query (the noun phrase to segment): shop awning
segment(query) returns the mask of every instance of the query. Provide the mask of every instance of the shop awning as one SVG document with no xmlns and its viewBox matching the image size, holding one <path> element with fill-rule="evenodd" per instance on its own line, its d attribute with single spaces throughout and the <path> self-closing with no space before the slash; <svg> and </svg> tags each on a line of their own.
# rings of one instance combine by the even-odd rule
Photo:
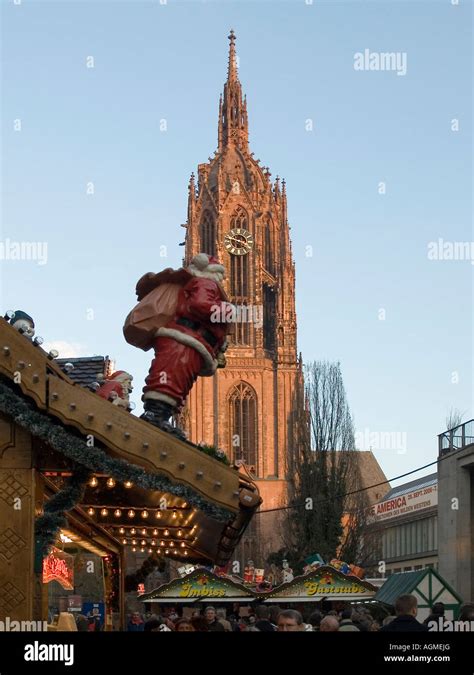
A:
<svg viewBox="0 0 474 675">
<path fill-rule="evenodd" d="M 193 603 L 201 601 L 210 604 L 214 602 L 252 602 L 258 595 L 244 586 L 233 581 L 225 576 L 218 576 L 206 569 L 199 568 L 184 576 L 162 585 L 150 592 L 140 595 L 139 599 L 144 602 L 169 603 Z"/>
<path fill-rule="evenodd" d="M 439 574 L 434 568 L 426 568 L 422 570 L 391 574 L 376 594 L 374 599 L 382 603 L 393 606 L 396 600 L 400 595 L 409 594 L 416 595 L 418 602 L 418 609 L 429 610 L 435 602 L 443 602 L 445 606 L 454 609 L 461 605 L 462 599 L 456 592 Z M 425 610 L 421 615 L 428 615 Z"/>
</svg>

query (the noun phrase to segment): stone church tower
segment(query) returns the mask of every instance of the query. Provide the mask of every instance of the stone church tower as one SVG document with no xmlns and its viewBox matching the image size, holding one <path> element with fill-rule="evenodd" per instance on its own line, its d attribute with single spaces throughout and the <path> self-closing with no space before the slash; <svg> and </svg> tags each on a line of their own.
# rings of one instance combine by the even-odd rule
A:
<svg viewBox="0 0 474 675">
<path fill-rule="evenodd" d="M 188 216 L 186 226 L 185 263 L 202 251 L 217 256 L 226 268 L 225 289 L 231 301 L 242 310 L 229 341 L 230 346 L 226 354 L 227 366 L 212 377 L 199 378 L 189 397 L 184 421 L 193 442 L 202 441 L 225 450 L 233 461 L 240 460 L 257 481 L 263 500 L 263 510 L 284 504 L 286 492 L 285 474 L 288 427 L 298 370 L 295 301 L 295 271 L 289 234 L 285 183 L 278 178 L 272 183 L 269 169 L 262 166 L 249 149 L 247 104 L 238 76 L 234 34 L 231 30 L 227 81 L 219 103 L 218 148 L 211 160 L 198 166 L 197 184 L 192 173 L 189 185 Z M 249 535 L 279 547 L 276 522 L 262 514 L 254 518 L 255 524 Z M 246 552 L 254 556 L 252 546 Z"/>
</svg>

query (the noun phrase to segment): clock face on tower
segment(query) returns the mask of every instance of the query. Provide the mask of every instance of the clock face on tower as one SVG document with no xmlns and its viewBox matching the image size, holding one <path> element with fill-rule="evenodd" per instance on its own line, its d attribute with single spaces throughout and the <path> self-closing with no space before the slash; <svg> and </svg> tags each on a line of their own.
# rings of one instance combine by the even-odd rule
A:
<svg viewBox="0 0 474 675">
<path fill-rule="evenodd" d="M 253 247 L 254 241 L 252 235 L 248 230 L 240 228 L 234 228 L 227 233 L 224 237 L 224 244 L 227 251 L 233 255 L 247 255 Z"/>
</svg>

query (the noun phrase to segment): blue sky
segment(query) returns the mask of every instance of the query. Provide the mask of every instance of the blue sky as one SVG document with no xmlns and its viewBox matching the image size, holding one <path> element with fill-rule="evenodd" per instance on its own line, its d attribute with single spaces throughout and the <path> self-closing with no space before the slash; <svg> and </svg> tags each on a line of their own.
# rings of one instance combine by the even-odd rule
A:
<svg viewBox="0 0 474 675">
<path fill-rule="evenodd" d="M 27 1 L 2 3 L 2 240 L 48 242 L 48 262 L 2 260 L 2 310 L 23 308 L 35 317 L 37 332 L 47 340 L 65 344 L 60 355 L 108 354 L 135 376 L 134 400 L 138 403 L 150 356 L 124 343 L 122 321 L 134 303 L 134 283 L 145 272 L 180 265 L 189 174 L 216 149 L 218 100 L 226 75 L 229 28 L 236 30 L 241 82 L 248 99 L 251 147 L 266 166 L 287 180 L 289 216 L 297 274 L 298 341 L 305 360 L 340 360 L 358 432 L 406 434 L 405 448 L 373 449 L 388 478 L 434 460 L 447 411 L 456 407 L 472 418 L 472 264 L 465 260 L 428 260 L 429 241 L 471 241 L 472 6 L 467 2 L 325 2 L 313 1 L 195 2 Z M 406 52 L 408 72 L 403 77 L 392 71 L 355 71 L 355 52 Z M 87 183 L 94 183 L 94 195 L 86 194 Z M 459 119 L 459 131 L 451 131 L 452 120 Z M 386 182 L 386 194 L 379 194 L 379 182 Z M 95 68 L 85 67 L 91 55 Z M 159 131 L 164 118 L 168 130 Z M 21 132 L 13 127 L 21 119 Z"/>
</svg>

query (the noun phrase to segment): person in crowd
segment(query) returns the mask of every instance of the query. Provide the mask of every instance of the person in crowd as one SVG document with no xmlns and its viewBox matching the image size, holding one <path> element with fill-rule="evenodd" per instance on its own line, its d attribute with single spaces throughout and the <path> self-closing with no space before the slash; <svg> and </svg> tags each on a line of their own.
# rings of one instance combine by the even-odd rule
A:
<svg viewBox="0 0 474 675">
<path fill-rule="evenodd" d="M 196 632 L 209 632 L 209 625 L 206 619 L 202 616 L 198 614 L 199 615 L 192 616 L 191 623 L 193 627 Z"/>
<path fill-rule="evenodd" d="M 144 632 L 161 632 L 161 628 L 162 622 L 160 619 L 156 618 L 149 618 L 144 624 L 144 629 L 143 627 Z"/>
<path fill-rule="evenodd" d="M 395 615 L 390 615 L 386 617 L 385 617 L 382 622 L 382 626 L 385 626 L 392 622 L 396 617 Z"/>
<path fill-rule="evenodd" d="M 310 615 L 308 620 L 310 625 L 312 626 L 312 631 L 317 633 L 320 629 L 320 625 L 322 618 L 321 612 L 317 610 Z"/>
<path fill-rule="evenodd" d="M 339 631 L 340 626 L 337 617 L 331 614 L 327 614 L 321 621 L 320 626 L 320 632 L 335 632 Z"/>
<path fill-rule="evenodd" d="M 127 626 L 127 631 L 132 632 L 144 632 L 144 622 L 139 612 L 133 612 Z"/>
<path fill-rule="evenodd" d="M 270 615 L 269 614 L 269 619 L 273 626 L 275 631 L 277 630 L 278 621 L 278 617 L 282 610 L 281 609 L 278 605 L 274 605 L 272 604 L 269 609 Z"/>
<path fill-rule="evenodd" d="M 178 619 L 175 623 L 175 631 L 178 632 L 195 632 L 196 630 L 194 626 L 193 627 L 192 619 L 182 618 Z"/>
<path fill-rule="evenodd" d="M 301 613 L 295 610 L 288 609 L 288 610 L 282 610 L 278 616 L 277 630 L 280 632 L 285 631 L 304 631 L 305 629 Z"/>
<path fill-rule="evenodd" d="M 460 610 L 460 614 L 458 620 L 461 621 L 474 621 L 474 603 L 470 602 L 466 602 L 461 606 Z"/>
<path fill-rule="evenodd" d="M 440 618 L 442 624 L 445 612 L 445 608 L 444 603 L 440 602 L 435 602 L 432 607 L 430 615 L 423 621 L 424 626 L 428 626 L 430 621 L 435 621 L 438 626 L 439 623 Z"/>
<path fill-rule="evenodd" d="M 360 632 L 360 629 L 353 623 L 352 618 L 353 610 L 349 607 L 342 610 L 341 615 L 341 620 L 339 626 L 339 630 L 343 632 L 350 632 L 348 631 L 356 632 Z"/>
<path fill-rule="evenodd" d="M 223 625 L 225 631 L 228 632 L 232 632 L 232 627 L 230 622 L 226 618 L 226 610 L 221 608 L 216 610 L 216 617 L 219 622 Z"/>
<path fill-rule="evenodd" d="M 88 621 L 86 616 L 82 614 L 78 614 L 76 617 L 76 621 L 77 629 L 80 632 L 87 632 L 88 630 Z"/>
<path fill-rule="evenodd" d="M 405 594 L 398 597 L 395 603 L 396 618 L 390 623 L 382 627 L 380 632 L 397 632 L 401 631 L 418 632 L 428 632 L 428 627 L 418 622 L 416 618 L 417 614 L 417 598 L 413 595 Z"/>
<path fill-rule="evenodd" d="M 262 632 L 275 632 L 275 627 L 270 621 L 270 608 L 264 605 L 259 605 L 256 609 L 256 615 L 257 619 L 255 625 L 258 630 Z"/>
<path fill-rule="evenodd" d="M 208 630 L 211 632 L 224 632 L 225 629 L 221 622 L 217 619 L 216 615 L 216 611 L 214 607 L 207 607 L 204 613 L 204 617 L 206 621 L 208 626 Z"/>
</svg>

